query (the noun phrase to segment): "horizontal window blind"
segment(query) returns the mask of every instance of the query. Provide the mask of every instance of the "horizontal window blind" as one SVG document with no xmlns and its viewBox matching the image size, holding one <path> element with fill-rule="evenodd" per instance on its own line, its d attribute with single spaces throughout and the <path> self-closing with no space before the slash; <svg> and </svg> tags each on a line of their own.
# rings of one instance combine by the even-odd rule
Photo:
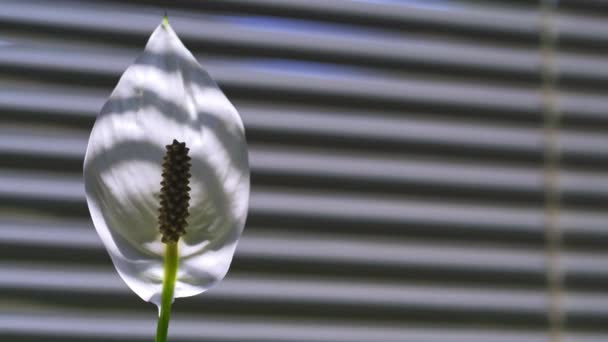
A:
<svg viewBox="0 0 608 342">
<path fill-rule="evenodd" d="M 239 110 L 245 123 L 252 169 L 252 197 L 247 225 L 227 280 L 199 297 L 176 301 L 170 332 L 173 341 L 307 341 L 364 342 L 413 341 L 520 342 L 549 341 L 546 221 L 545 139 L 541 44 L 542 15 L 538 1 L 207 0 L 174 0 L 168 8 L 165 1 L 67 1 L 5 0 L 0 11 L 0 338 L 13 341 L 147 341 L 154 337 L 155 307 L 139 300 L 119 279 L 91 224 L 85 202 L 81 170 L 87 140 L 97 113 L 127 66 L 140 54 L 147 38 L 167 10 L 173 27 Z M 608 339 L 608 215 L 605 211 L 608 194 L 608 61 L 606 55 L 608 6 L 602 0 L 561 0 L 553 15 L 559 43 L 554 52 L 557 76 L 556 105 L 562 119 L 559 133 L 559 230 L 563 237 L 557 265 L 564 275 L 560 308 L 565 318 L 561 333 L 565 341 L 588 342 Z"/>
</svg>

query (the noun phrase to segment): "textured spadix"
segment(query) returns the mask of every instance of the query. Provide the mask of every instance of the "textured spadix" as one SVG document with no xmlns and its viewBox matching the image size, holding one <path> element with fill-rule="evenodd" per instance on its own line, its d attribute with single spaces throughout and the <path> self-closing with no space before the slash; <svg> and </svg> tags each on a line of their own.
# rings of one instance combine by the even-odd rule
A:
<svg viewBox="0 0 608 342">
<path fill-rule="evenodd" d="M 245 222 L 249 196 L 249 166 L 243 125 L 237 112 L 215 83 L 181 42 L 168 23 L 163 23 L 153 32 L 142 55 L 125 71 L 95 122 L 88 145 L 84 165 L 84 174 L 87 202 L 96 229 L 109 253 L 118 272 L 131 289 L 145 300 L 158 304 L 162 290 L 164 245 L 161 241 L 158 222 L 162 166 L 166 148 L 175 139 L 186 144 L 190 150 L 191 166 L 189 213 L 185 233 L 179 240 L 179 268 L 175 290 L 175 297 L 191 296 L 205 291 L 226 275 Z"/>
</svg>

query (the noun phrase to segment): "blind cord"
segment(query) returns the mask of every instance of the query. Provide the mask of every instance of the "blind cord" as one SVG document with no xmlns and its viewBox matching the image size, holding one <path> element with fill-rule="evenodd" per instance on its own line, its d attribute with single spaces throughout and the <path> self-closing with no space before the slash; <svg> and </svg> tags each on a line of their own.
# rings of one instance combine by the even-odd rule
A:
<svg viewBox="0 0 608 342">
<path fill-rule="evenodd" d="M 546 262 L 546 277 L 548 293 L 548 309 L 547 313 L 550 342 L 561 342 L 564 318 L 561 302 L 563 282 L 563 276 L 560 264 L 560 251 L 562 243 L 562 237 L 560 229 L 559 214 L 561 203 L 559 185 L 560 152 L 559 147 L 560 115 L 558 105 L 556 101 L 557 73 L 555 62 L 555 52 L 558 42 L 558 36 L 555 26 L 555 12 L 558 0 L 541 0 L 541 28 L 540 39 L 542 98 L 542 106 L 544 125 L 544 197 L 545 208 L 544 215 Z"/>
</svg>

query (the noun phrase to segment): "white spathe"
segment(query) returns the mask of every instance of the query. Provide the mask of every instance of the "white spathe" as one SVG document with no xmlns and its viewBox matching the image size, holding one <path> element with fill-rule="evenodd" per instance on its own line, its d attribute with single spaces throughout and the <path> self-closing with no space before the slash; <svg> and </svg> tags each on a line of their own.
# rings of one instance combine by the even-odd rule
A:
<svg viewBox="0 0 608 342">
<path fill-rule="evenodd" d="M 96 229 L 118 272 L 129 287 L 143 299 L 159 305 L 162 291 L 164 245 L 161 240 L 157 222 L 162 165 L 166 145 L 176 139 L 187 144 L 192 159 L 191 196 L 186 234 L 179 240 L 180 259 L 175 292 L 175 298 L 195 295 L 205 291 L 223 278 L 228 270 L 247 215 L 250 185 L 250 176 L 244 127 L 237 111 L 180 40 L 166 21 L 157 27 L 151 36 L 142 55 L 126 70 L 97 118 L 90 137 L 84 163 L 84 174 L 87 203 Z"/>
</svg>

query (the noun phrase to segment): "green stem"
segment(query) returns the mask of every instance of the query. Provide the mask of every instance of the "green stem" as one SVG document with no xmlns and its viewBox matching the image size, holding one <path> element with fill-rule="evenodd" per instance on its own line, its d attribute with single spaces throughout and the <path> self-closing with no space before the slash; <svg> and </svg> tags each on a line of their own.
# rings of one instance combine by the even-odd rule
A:
<svg viewBox="0 0 608 342">
<path fill-rule="evenodd" d="M 177 243 L 170 243 L 166 245 L 164 264 L 164 277 L 160 313 L 157 328 L 156 342 L 167 342 L 168 329 L 173 298 L 178 266 L 178 247 Z"/>
</svg>

